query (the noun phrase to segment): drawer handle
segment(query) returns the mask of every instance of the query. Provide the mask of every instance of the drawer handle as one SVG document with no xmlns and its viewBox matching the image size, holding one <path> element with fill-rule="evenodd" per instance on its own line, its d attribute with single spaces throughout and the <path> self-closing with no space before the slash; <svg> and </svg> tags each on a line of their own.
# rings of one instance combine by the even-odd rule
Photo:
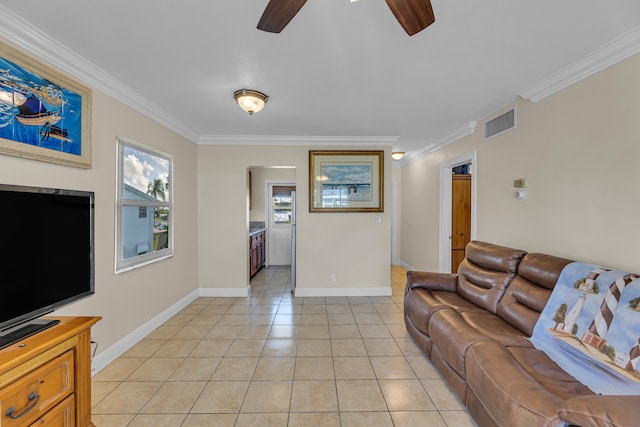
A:
<svg viewBox="0 0 640 427">
<path fill-rule="evenodd" d="M 14 414 L 16 409 L 13 405 L 7 410 L 6 415 L 13 419 L 17 419 L 23 416 L 27 413 L 37 405 L 40 399 L 40 395 L 36 392 L 32 392 L 28 397 L 28 400 L 32 403 L 18 414 Z"/>
</svg>

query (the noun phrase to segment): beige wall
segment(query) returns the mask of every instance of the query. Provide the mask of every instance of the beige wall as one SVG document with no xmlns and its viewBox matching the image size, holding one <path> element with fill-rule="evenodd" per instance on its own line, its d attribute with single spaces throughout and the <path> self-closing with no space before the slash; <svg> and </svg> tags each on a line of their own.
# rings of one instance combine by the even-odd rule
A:
<svg viewBox="0 0 640 427">
<path fill-rule="evenodd" d="M 308 158 L 311 147 L 295 146 L 198 146 L 198 227 L 199 287 L 212 288 L 214 293 L 237 292 L 247 288 L 248 280 L 247 229 L 247 168 L 253 166 L 295 166 L 295 177 L 297 189 L 297 284 L 298 288 L 319 289 L 328 293 L 340 293 L 348 289 L 390 289 L 390 197 L 385 198 L 385 212 L 380 214 L 372 213 L 308 213 Z M 390 152 L 385 152 L 385 170 L 390 170 Z M 389 177 L 385 181 L 385 194 L 389 195 L 391 185 Z M 330 282 L 330 273 L 337 273 L 337 282 Z M 382 219 L 382 224 L 376 224 L 378 214 Z"/>
<path fill-rule="evenodd" d="M 439 164 L 472 151 L 477 150 L 477 239 L 534 251 L 543 252 L 630 271 L 640 271 L 640 262 L 636 242 L 640 240 L 638 221 L 640 202 L 637 173 L 640 148 L 640 54 L 536 103 L 518 100 L 517 129 L 483 142 L 481 136 L 484 120 L 480 121 L 474 134 L 403 167 L 403 213 L 401 259 L 413 268 L 438 270 Z M 528 180 L 527 201 L 519 202 L 513 195 L 513 179 L 524 178 Z"/>
<path fill-rule="evenodd" d="M 196 221 L 196 174 L 194 167 L 196 160 L 196 145 L 190 142 L 98 91 L 93 91 L 92 168 L 87 170 L 0 155 L 0 182 L 14 184 L 64 188 L 94 191 L 96 195 L 95 238 L 95 295 L 55 312 L 60 315 L 96 315 L 104 317 L 92 330 L 92 335 L 98 343 L 99 354 L 197 288 Z M 114 275 L 115 222 L 116 136 L 122 136 L 170 154 L 174 157 L 175 219 L 175 254 L 173 258 L 122 274 Z M 55 250 L 54 241 L 38 250 Z"/>
</svg>

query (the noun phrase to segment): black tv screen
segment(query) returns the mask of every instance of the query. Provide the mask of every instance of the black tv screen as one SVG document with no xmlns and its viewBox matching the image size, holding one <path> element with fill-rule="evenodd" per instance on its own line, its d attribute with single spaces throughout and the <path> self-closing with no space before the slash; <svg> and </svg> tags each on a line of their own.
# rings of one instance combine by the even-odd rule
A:
<svg viewBox="0 0 640 427">
<path fill-rule="evenodd" d="M 0 335 L 16 326 L 41 316 L 58 308 L 94 293 L 94 192 L 8 185 L 0 184 L 0 222 L 2 229 L 0 236 Z"/>
</svg>

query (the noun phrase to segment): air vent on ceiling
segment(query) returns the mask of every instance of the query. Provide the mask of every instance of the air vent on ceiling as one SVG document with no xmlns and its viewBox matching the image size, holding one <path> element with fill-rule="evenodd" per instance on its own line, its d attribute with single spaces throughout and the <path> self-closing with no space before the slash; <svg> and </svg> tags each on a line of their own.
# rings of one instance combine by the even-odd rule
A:
<svg viewBox="0 0 640 427">
<path fill-rule="evenodd" d="M 484 123 L 484 141 L 495 136 L 503 133 L 515 128 L 516 124 L 516 111 L 515 107 L 506 112 Z"/>
</svg>

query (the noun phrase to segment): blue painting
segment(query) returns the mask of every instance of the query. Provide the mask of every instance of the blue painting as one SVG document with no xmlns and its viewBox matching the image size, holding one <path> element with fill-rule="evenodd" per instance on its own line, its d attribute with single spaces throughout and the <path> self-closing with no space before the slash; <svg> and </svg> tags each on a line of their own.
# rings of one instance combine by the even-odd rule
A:
<svg viewBox="0 0 640 427">
<path fill-rule="evenodd" d="M 0 56 L 0 138 L 67 154 L 82 156 L 82 96 L 10 61 Z"/>
</svg>

